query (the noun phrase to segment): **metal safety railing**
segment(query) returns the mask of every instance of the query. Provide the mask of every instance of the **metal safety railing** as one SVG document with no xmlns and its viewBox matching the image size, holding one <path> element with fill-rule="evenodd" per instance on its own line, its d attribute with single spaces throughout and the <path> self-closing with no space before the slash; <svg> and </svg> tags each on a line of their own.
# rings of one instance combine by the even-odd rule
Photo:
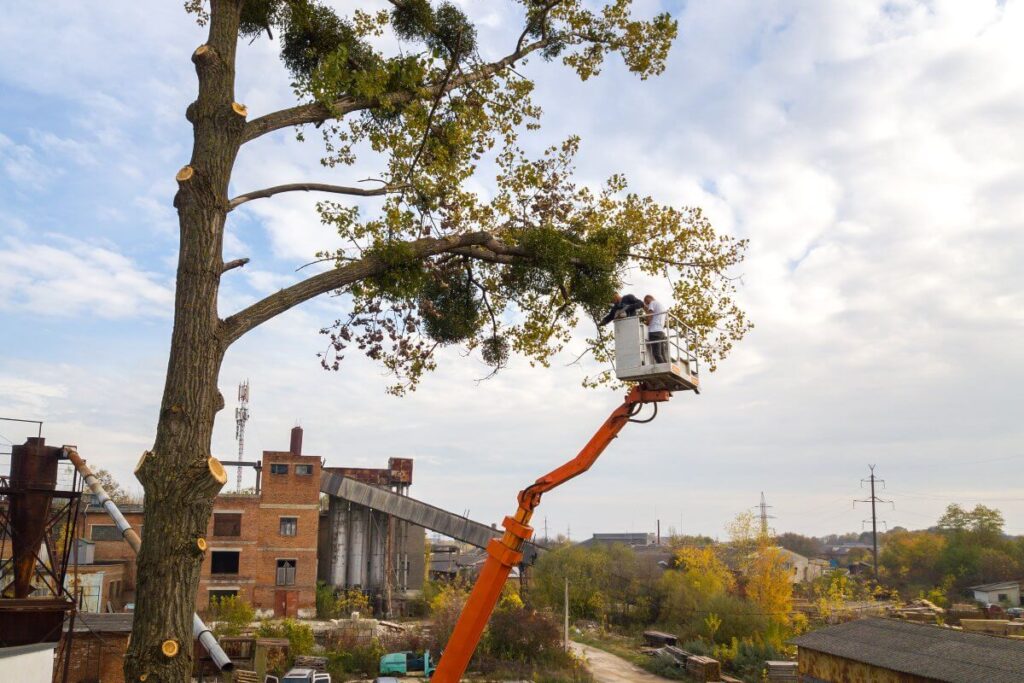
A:
<svg viewBox="0 0 1024 683">
<path fill-rule="evenodd" d="M 644 341 L 644 365 L 659 363 L 686 363 L 689 374 L 699 376 L 698 336 L 695 330 L 688 326 L 675 316 L 666 312 L 657 316 L 664 317 L 663 331 L 666 339 L 650 339 L 649 321 L 652 315 L 640 314 L 640 325 Z"/>
</svg>

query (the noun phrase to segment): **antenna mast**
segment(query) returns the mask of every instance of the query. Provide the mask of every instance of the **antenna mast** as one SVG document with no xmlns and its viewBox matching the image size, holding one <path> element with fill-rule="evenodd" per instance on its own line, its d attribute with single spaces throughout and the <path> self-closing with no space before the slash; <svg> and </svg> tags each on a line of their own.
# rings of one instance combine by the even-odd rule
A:
<svg viewBox="0 0 1024 683">
<path fill-rule="evenodd" d="M 236 423 L 236 438 L 238 442 L 238 460 L 242 462 L 244 454 L 244 441 L 245 425 L 250 416 L 248 407 L 249 395 L 249 381 L 247 380 L 239 384 L 238 393 L 238 406 L 235 411 Z M 242 486 L 242 472 L 243 468 L 240 464 L 237 468 L 236 483 L 236 490 L 241 492 Z"/>
</svg>

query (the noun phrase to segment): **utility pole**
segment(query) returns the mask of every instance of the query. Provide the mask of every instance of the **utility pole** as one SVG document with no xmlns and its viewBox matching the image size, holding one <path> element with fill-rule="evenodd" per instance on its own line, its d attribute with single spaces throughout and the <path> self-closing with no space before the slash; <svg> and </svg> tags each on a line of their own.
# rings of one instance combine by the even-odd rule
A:
<svg viewBox="0 0 1024 683">
<path fill-rule="evenodd" d="M 564 647 L 567 652 L 569 649 L 569 598 L 568 585 L 569 587 L 568 576 L 565 577 L 564 600 Z"/>
<path fill-rule="evenodd" d="M 249 395 L 249 381 L 246 380 L 238 385 L 238 400 L 239 404 L 235 411 L 236 417 L 236 438 L 238 442 L 238 461 L 244 460 L 244 435 L 246 423 L 250 416 L 248 407 Z M 243 468 L 240 464 L 237 468 L 236 481 L 236 491 L 242 490 L 242 474 Z"/>
<path fill-rule="evenodd" d="M 766 499 L 762 490 L 759 507 L 760 515 L 760 529 L 763 537 L 767 537 L 769 534 L 768 520 L 776 517 L 768 514 L 768 509 L 774 507 L 766 504 Z"/>
<path fill-rule="evenodd" d="M 876 483 L 881 484 L 884 489 L 885 485 L 884 480 L 876 478 L 874 473 L 875 465 L 869 465 L 870 474 L 869 478 L 860 480 L 862 488 L 865 482 L 870 484 L 870 499 L 859 499 L 854 501 L 854 508 L 857 502 L 870 503 L 871 507 L 872 543 L 873 565 L 873 575 L 876 583 L 878 579 L 878 557 L 877 528 L 878 522 L 876 508 L 876 503 L 888 503 L 894 506 L 893 501 L 880 499 L 876 495 Z"/>
</svg>

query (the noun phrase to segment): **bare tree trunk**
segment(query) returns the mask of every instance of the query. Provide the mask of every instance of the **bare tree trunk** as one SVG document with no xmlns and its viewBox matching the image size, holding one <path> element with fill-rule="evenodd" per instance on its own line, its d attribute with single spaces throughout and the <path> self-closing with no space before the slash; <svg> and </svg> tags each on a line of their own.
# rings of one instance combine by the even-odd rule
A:
<svg viewBox="0 0 1024 683">
<path fill-rule="evenodd" d="M 142 547 L 137 562 L 137 596 L 132 636 L 125 663 L 126 680 L 184 683 L 190 678 L 193 662 L 192 618 L 203 556 L 198 539 L 204 538 L 215 497 L 224 482 L 223 467 L 209 454 L 215 414 L 225 405 L 216 385 L 227 342 L 217 308 L 218 290 L 223 269 L 222 246 L 229 180 L 245 124 L 245 110 L 233 100 L 235 50 L 241 0 L 212 0 L 208 43 L 197 48 L 192 58 L 199 78 L 199 95 L 186 112 L 195 129 L 192 161 L 178 173 L 179 190 L 174 201 L 179 214 L 180 244 L 174 322 L 167 376 L 153 449 L 142 460 L 136 473 L 144 488 L 146 511 Z"/>
</svg>

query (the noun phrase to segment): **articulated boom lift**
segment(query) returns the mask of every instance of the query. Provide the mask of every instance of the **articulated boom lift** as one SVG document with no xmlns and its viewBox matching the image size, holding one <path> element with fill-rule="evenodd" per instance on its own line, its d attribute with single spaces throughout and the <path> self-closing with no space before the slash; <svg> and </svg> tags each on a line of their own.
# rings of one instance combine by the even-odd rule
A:
<svg viewBox="0 0 1024 683">
<path fill-rule="evenodd" d="M 673 390 L 699 390 L 694 333 L 671 317 L 666 326 L 668 341 L 648 342 L 644 323 L 636 316 L 615 321 L 616 375 L 623 380 L 642 379 L 642 383 L 633 387 L 623 402 L 607 419 L 576 457 L 537 480 L 518 494 L 518 509 L 514 516 L 506 517 L 502 524 L 506 530 L 502 538 L 489 541 L 488 556 L 432 677 L 433 683 L 458 683 L 474 653 L 512 568 L 521 562 L 523 544 L 532 538 L 533 529 L 528 525 L 543 494 L 586 472 L 628 422 L 649 422 L 653 417 L 642 420 L 634 419 L 645 404 L 652 403 L 657 414 L 657 403 L 669 400 Z M 652 347 L 657 344 L 665 345 L 655 353 Z"/>
</svg>

